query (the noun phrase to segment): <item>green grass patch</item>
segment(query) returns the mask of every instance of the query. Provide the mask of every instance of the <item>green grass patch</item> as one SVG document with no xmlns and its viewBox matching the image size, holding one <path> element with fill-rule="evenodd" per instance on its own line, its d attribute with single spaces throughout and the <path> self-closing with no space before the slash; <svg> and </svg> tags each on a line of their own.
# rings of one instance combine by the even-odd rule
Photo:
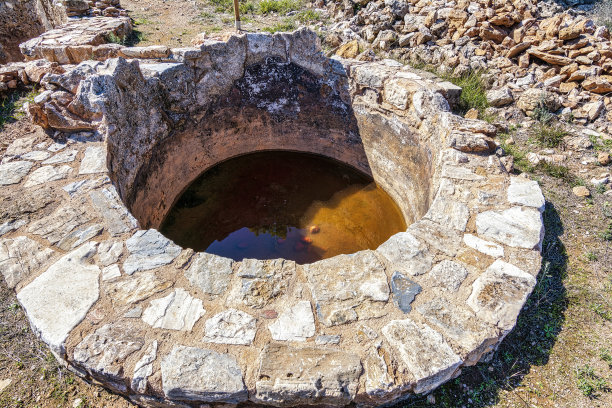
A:
<svg viewBox="0 0 612 408">
<path fill-rule="evenodd" d="M 144 25 L 151 24 L 152 22 L 152 21 L 146 18 L 138 18 L 134 20 L 134 24 L 137 25 Z"/>
<path fill-rule="evenodd" d="M 485 82 L 483 78 L 483 71 L 471 71 L 459 77 L 455 77 L 451 75 L 437 73 L 438 76 L 462 88 L 462 91 L 459 103 L 459 113 L 466 114 L 464 113 L 473 108 L 479 111 L 482 116 L 484 113 L 485 109 L 489 107 L 486 96 L 486 91 Z"/>
<path fill-rule="evenodd" d="M 307 24 L 316 22 L 321 21 L 322 17 L 320 13 L 313 10 L 307 9 L 309 10 L 303 10 L 299 12 L 295 15 L 295 19 L 300 22 L 304 24 Z"/>
<path fill-rule="evenodd" d="M 208 0 L 209 4 L 213 6 L 215 12 L 222 13 L 234 13 L 234 7 L 233 0 Z M 239 10 L 241 14 L 253 13 L 256 11 L 256 7 L 255 3 L 251 0 L 239 0 Z"/>
<path fill-rule="evenodd" d="M 299 10 L 303 3 L 299 0 L 261 0 L 258 5 L 258 11 L 262 14 L 268 14 L 274 12 L 282 14 L 285 14 L 291 11 Z"/>
<path fill-rule="evenodd" d="M 275 24 L 275 25 L 263 28 L 263 31 L 270 32 L 268 33 L 285 32 L 292 31 L 296 29 L 297 27 L 293 19 L 286 19 L 286 20 L 280 23 Z"/>
<path fill-rule="evenodd" d="M 607 389 L 607 385 L 606 381 L 595 374 L 594 369 L 587 364 L 584 365 L 584 366 L 577 368 L 575 373 L 577 382 L 577 387 L 582 393 L 584 395 L 590 398 L 596 397 L 599 392 Z"/>
<path fill-rule="evenodd" d="M 610 223 L 607 228 L 607 229 L 600 233 L 600 237 L 605 241 L 612 241 L 612 223 Z"/>
<path fill-rule="evenodd" d="M 568 133 L 558 125 L 552 125 L 547 122 L 540 122 L 534 126 L 532 131 L 532 135 L 535 141 L 540 145 L 546 147 L 558 147 L 562 142 L 564 138 Z"/>
<path fill-rule="evenodd" d="M 28 102 L 33 102 L 35 97 L 41 92 L 35 87 L 28 91 L 15 91 L 0 99 L 0 130 L 2 130 L 6 124 L 20 119 L 25 117 L 26 113 L 23 106 Z"/>
</svg>

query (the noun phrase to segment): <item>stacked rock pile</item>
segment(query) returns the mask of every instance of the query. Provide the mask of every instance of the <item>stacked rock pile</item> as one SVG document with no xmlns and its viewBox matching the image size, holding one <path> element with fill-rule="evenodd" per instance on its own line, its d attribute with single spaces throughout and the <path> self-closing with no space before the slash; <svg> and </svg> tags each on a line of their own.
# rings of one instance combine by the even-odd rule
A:
<svg viewBox="0 0 612 408">
<path fill-rule="evenodd" d="M 535 0 L 516 0 L 508 2 L 485 0 L 472 1 L 376 0 L 347 1 L 329 3 L 330 13 L 336 21 L 327 40 L 333 46 L 340 46 L 336 52 L 343 57 L 372 58 L 372 52 L 406 62 L 416 62 L 433 65 L 438 69 L 459 76 L 470 71 L 481 70 L 486 72 L 493 90 L 489 95 L 490 106 L 501 107 L 524 99 L 516 105 L 526 114 L 533 110 L 534 101 L 544 100 L 550 110 L 562 109 L 579 123 L 599 120 L 609 122 L 612 117 L 612 100 L 605 95 L 612 91 L 612 50 L 609 31 L 606 27 L 597 25 L 590 19 L 572 10 L 555 13 L 544 9 Z"/>
</svg>

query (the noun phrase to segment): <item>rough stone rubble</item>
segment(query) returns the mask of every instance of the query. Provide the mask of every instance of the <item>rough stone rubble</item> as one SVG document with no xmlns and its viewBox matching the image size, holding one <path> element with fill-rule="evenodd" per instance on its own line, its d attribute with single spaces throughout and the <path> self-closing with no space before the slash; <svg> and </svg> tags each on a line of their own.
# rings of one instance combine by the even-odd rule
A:
<svg viewBox="0 0 612 408">
<path fill-rule="evenodd" d="M 373 52 L 405 62 L 432 65 L 442 72 L 452 72 L 456 77 L 471 71 L 484 70 L 492 88 L 487 97 L 492 107 L 500 108 L 513 103 L 525 114 L 531 114 L 537 105 L 543 103 L 552 111 L 559 111 L 577 123 L 597 122 L 602 131 L 611 132 L 612 101 L 607 95 L 612 89 L 612 50 L 609 30 L 580 13 L 532 0 L 518 0 L 509 2 L 475 1 L 363 0 L 359 1 L 329 2 L 328 9 L 336 22 L 331 28 L 327 40 L 330 45 L 338 48 L 336 52 L 343 57 L 369 60 L 379 58 Z M 502 110 L 495 112 L 501 115 L 511 114 Z"/>
</svg>

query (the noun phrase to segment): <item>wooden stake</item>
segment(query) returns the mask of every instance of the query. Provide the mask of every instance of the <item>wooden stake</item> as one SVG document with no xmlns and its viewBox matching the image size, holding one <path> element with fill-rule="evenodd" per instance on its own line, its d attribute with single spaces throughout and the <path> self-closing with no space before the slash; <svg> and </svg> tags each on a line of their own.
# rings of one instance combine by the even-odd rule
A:
<svg viewBox="0 0 612 408">
<path fill-rule="evenodd" d="M 241 30 L 240 21 L 239 4 L 239 0 L 234 0 L 233 3 L 234 3 L 235 21 L 235 26 L 237 31 L 239 31 Z"/>
</svg>

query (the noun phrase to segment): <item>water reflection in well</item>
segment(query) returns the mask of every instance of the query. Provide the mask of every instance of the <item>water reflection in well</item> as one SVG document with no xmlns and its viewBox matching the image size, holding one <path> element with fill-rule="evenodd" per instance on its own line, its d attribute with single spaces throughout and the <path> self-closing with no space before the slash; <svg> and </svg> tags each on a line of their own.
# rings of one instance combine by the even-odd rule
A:
<svg viewBox="0 0 612 408">
<path fill-rule="evenodd" d="M 312 262 L 340 254 L 375 248 L 395 233 L 406 228 L 399 210 L 389 196 L 368 177 L 350 167 L 329 159 L 309 154 L 276 151 L 250 154 L 223 162 L 203 174 L 190 185 L 171 210 L 160 230 L 179 245 L 239 260 L 246 258 L 268 259 L 281 258 L 290 259 L 302 264 Z"/>
</svg>

